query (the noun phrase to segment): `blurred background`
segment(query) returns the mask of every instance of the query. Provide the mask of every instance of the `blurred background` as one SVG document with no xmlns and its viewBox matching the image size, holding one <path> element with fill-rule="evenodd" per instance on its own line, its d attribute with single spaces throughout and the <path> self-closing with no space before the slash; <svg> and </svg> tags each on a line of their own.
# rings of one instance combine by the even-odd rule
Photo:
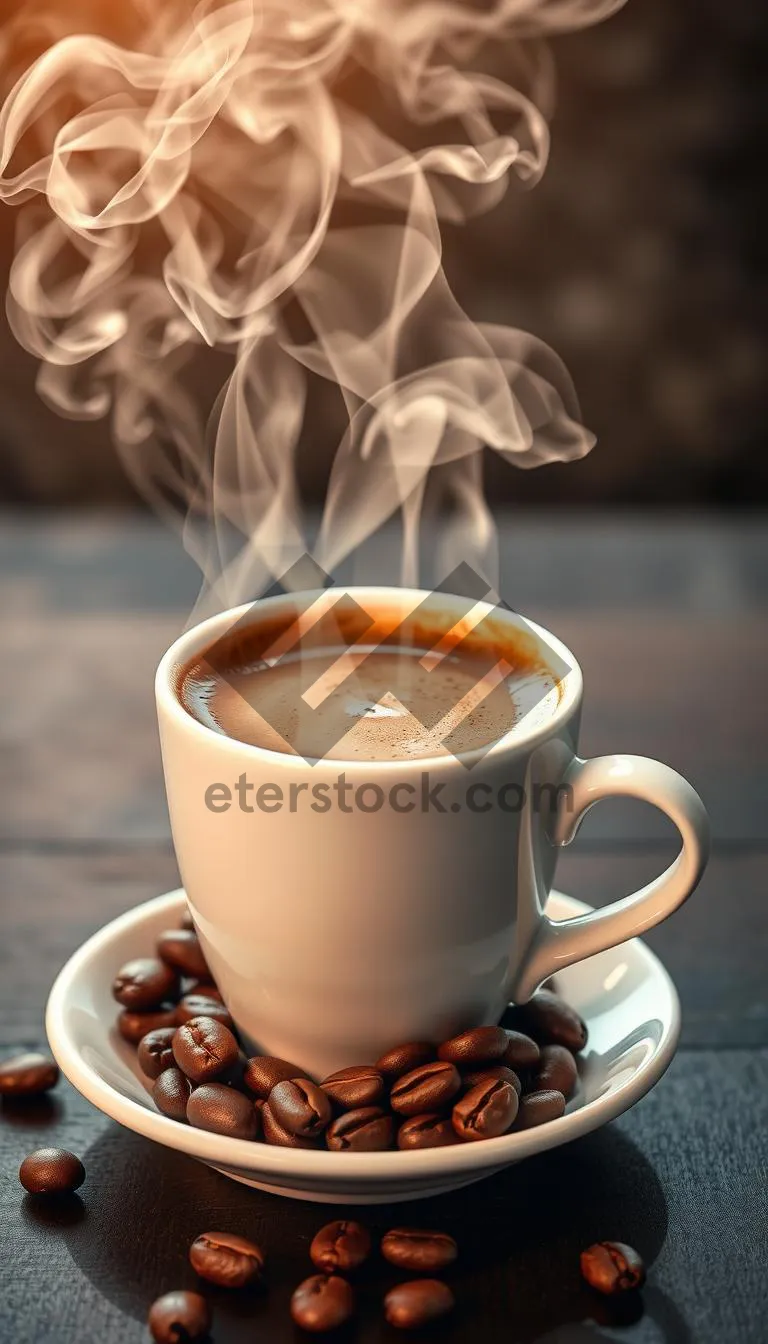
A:
<svg viewBox="0 0 768 1344">
<path fill-rule="evenodd" d="M 549 342 L 564 359 L 578 388 L 585 422 L 597 435 L 598 446 L 584 462 L 532 472 L 510 471 L 495 456 L 488 471 L 489 493 L 496 502 L 706 506 L 756 505 L 768 499 L 768 469 L 763 445 L 767 406 L 766 258 L 768 195 L 760 154 L 768 124 L 768 7 L 759 0 L 632 0 L 606 24 L 554 42 L 560 82 L 550 166 L 542 183 L 529 194 L 512 189 L 499 209 L 458 232 L 446 231 L 446 269 L 461 302 L 473 317 L 518 325 Z M 107 423 L 65 422 L 41 403 L 34 390 L 35 362 L 18 347 L 3 320 L 0 324 L 0 504 L 33 506 L 137 504 L 110 440 Z M 302 458 L 302 489 L 310 500 L 323 492 L 331 438 L 320 434 Z M 17 212 L 3 207 L 0 211 L 0 284 L 4 291 Z M 35 8 L 28 0 L 3 0 L 2 15 Z M 210 396 L 222 371 L 211 368 Z"/>
</svg>

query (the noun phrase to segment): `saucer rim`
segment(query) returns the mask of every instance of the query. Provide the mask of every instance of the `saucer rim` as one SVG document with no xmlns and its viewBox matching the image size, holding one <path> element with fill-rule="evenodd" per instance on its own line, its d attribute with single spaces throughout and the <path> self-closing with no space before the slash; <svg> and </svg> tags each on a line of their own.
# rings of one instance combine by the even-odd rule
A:
<svg viewBox="0 0 768 1344">
<path fill-rule="evenodd" d="M 624 1112 L 649 1092 L 670 1065 L 680 1039 L 681 1013 L 677 989 L 662 962 L 639 937 L 628 941 L 658 985 L 667 992 L 668 1010 L 658 1013 L 663 1032 L 654 1050 L 625 1081 L 602 1096 L 542 1126 L 477 1143 L 418 1150 L 363 1153 L 289 1149 L 221 1135 L 181 1124 L 125 1096 L 103 1079 L 84 1058 L 65 1026 L 65 1007 L 74 986 L 114 940 L 158 913 L 180 914 L 186 903 L 186 892 L 180 887 L 137 905 L 103 926 L 73 953 L 55 979 L 46 1005 L 45 1024 L 50 1047 L 59 1067 L 75 1089 L 104 1114 L 145 1137 L 218 1167 L 229 1167 L 279 1183 L 280 1176 L 341 1184 L 396 1177 L 413 1181 L 497 1169 L 588 1134 Z M 556 889 L 549 894 L 558 918 L 591 912 L 592 907 Z"/>
</svg>

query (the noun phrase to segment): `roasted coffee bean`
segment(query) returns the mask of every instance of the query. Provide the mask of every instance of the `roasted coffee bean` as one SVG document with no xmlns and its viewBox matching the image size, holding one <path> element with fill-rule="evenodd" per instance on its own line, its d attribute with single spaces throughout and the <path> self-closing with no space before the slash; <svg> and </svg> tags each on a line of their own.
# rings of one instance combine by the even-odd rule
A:
<svg viewBox="0 0 768 1344">
<path fill-rule="evenodd" d="M 447 1061 L 460 1065 L 467 1065 L 501 1060 L 507 1047 L 507 1033 L 499 1026 L 484 1026 L 467 1031 L 441 1044 L 438 1049 L 438 1059 Z"/>
<path fill-rule="evenodd" d="M 223 999 L 220 991 L 213 981 L 196 979 L 185 982 L 184 997 L 197 996 L 214 1000 L 222 1004 Z"/>
<path fill-rule="evenodd" d="M 453 1108 L 452 1119 L 454 1128 L 461 1139 L 466 1141 L 481 1140 L 497 1137 L 505 1133 L 514 1121 L 518 1110 L 518 1094 L 510 1082 L 492 1079 L 478 1084 L 469 1090 Z"/>
<path fill-rule="evenodd" d="M 254 1242 L 230 1233 L 206 1232 L 199 1235 L 190 1247 L 189 1256 L 193 1268 L 199 1276 L 220 1287 L 239 1288 L 258 1281 L 263 1273 L 265 1258 L 261 1248 Z"/>
<path fill-rule="evenodd" d="M 234 1027 L 232 1019 L 225 1005 L 218 999 L 213 999 L 197 994 L 188 994 L 181 999 L 176 1009 L 175 1018 L 176 1024 L 181 1026 L 197 1017 L 207 1017 L 222 1022 L 231 1032 Z"/>
<path fill-rule="evenodd" d="M 539 1046 L 532 1038 L 523 1033 L 515 1031 L 507 1031 L 507 1046 L 503 1058 L 503 1064 L 517 1071 L 532 1068 L 537 1065 L 540 1055 Z"/>
<path fill-rule="evenodd" d="M 365 1152 L 386 1150 L 393 1146 L 394 1128 L 392 1117 L 376 1107 L 368 1107 L 346 1112 L 334 1121 L 326 1132 L 327 1148 L 336 1151 L 350 1151 Z"/>
<path fill-rule="evenodd" d="M 645 1269 L 643 1261 L 638 1252 L 628 1245 L 619 1242 L 605 1241 L 594 1244 L 581 1253 L 580 1262 L 581 1273 L 590 1286 L 607 1295 L 624 1293 L 641 1287 L 645 1280 Z"/>
<path fill-rule="evenodd" d="M 232 1088 L 218 1082 L 206 1083 L 195 1088 L 189 1099 L 186 1112 L 188 1122 L 195 1127 L 231 1137 L 249 1140 L 256 1139 L 259 1128 L 259 1114 L 250 1098 Z"/>
<path fill-rule="evenodd" d="M 299 1078 L 278 1083 L 269 1095 L 269 1104 L 272 1114 L 280 1125 L 289 1132 L 307 1138 L 315 1138 L 323 1132 L 332 1119 L 332 1108 L 329 1098 L 322 1089 L 308 1079 Z"/>
<path fill-rule="evenodd" d="M 174 929 L 161 934 L 156 946 L 157 954 L 164 962 L 187 977 L 201 979 L 211 979 L 211 974 L 206 961 L 197 935 L 194 930 Z"/>
<path fill-rule="evenodd" d="M 393 1048 L 380 1057 L 374 1066 L 375 1070 L 383 1076 L 385 1080 L 391 1082 L 407 1073 L 412 1071 L 421 1065 L 433 1061 L 436 1053 L 434 1046 L 426 1042 L 410 1042 Z"/>
<path fill-rule="evenodd" d="M 256 1056 L 248 1059 L 244 1073 L 244 1083 L 248 1090 L 257 1097 L 265 1101 L 276 1084 L 282 1081 L 302 1077 L 304 1071 L 298 1066 L 288 1061 L 269 1056 Z"/>
<path fill-rule="evenodd" d="M 269 1103 L 257 1099 L 254 1105 L 261 1117 L 264 1139 L 269 1145 L 302 1149 L 315 1149 L 320 1146 L 319 1141 L 292 1134 L 281 1125 L 272 1111 Z"/>
<path fill-rule="evenodd" d="M 180 1069 L 175 1066 L 164 1070 L 155 1081 L 151 1094 L 157 1108 L 166 1116 L 184 1124 L 187 1120 L 186 1107 L 192 1092 L 192 1085 Z"/>
<path fill-rule="evenodd" d="M 159 1344 L 193 1344 L 206 1338 L 212 1321 L 210 1309 L 206 1301 L 199 1293 L 178 1290 L 164 1294 L 153 1303 L 148 1313 L 148 1325 L 153 1339 Z"/>
<path fill-rule="evenodd" d="M 222 1022 L 210 1017 L 200 1016 L 177 1028 L 173 1040 L 173 1053 L 177 1064 L 193 1082 L 212 1081 L 237 1062 L 239 1055 L 239 1047 L 233 1034 Z"/>
<path fill-rule="evenodd" d="M 297 1287 L 291 1299 L 291 1315 L 294 1322 L 304 1330 L 316 1333 L 322 1333 L 337 1329 L 351 1318 L 354 1310 L 354 1299 L 351 1287 L 346 1280 L 336 1275 L 329 1276 L 321 1274 L 308 1278 Z"/>
<path fill-rule="evenodd" d="M 539 1062 L 531 1081 L 530 1092 L 553 1090 L 561 1092 L 567 1100 L 574 1094 L 578 1080 L 577 1064 L 573 1055 L 565 1046 L 549 1045 L 542 1048 Z"/>
<path fill-rule="evenodd" d="M 48 1091 L 55 1086 L 59 1078 L 59 1069 L 54 1059 L 48 1054 L 37 1052 L 24 1052 L 5 1058 L 0 1064 L 0 1095 L 14 1097 L 33 1097 Z"/>
<path fill-rule="evenodd" d="M 393 1085 L 390 1096 L 390 1106 L 401 1115 L 412 1116 L 438 1110 L 449 1103 L 461 1088 L 461 1078 L 454 1064 L 447 1061 L 435 1061 L 421 1066 L 398 1079 Z"/>
<path fill-rule="evenodd" d="M 125 963 L 112 982 L 112 995 L 123 1007 L 138 1011 L 147 1011 L 156 1009 L 166 1001 L 176 999 L 180 991 L 180 977 L 175 970 L 157 958 L 138 958 Z"/>
<path fill-rule="evenodd" d="M 388 1323 L 396 1328 L 414 1329 L 426 1326 L 433 1321 L 446 1315 L 454 1308 L 455 1300 L 451 1289 L 442 1281 L 434 1279 L 421 1279 L 400 1284 L 388 1292 L 384 1300 L 385 1317 Z"/>
<path fill-rule="evenodd" d="M 386 1232 L 381 1243 L 381 1253 L 387 1261 L 399 1268 L 424 1273 L 433 1273 L 444 1269 L 457 1259 L 458 1249 L 455 1239 L 445 1232 L 410 1228 L 397 1228 Z"/>
<path fill-rule="evenodd" d="M 176 1028 L 167 1027 L 148 1032 L 139 1042 L 137 1056 L 139 1066 L 147 1078 L 157 1079 L 164 1070 L 174 1067 L 175 1062 L 172 1050 L 172 1043 Z"/>
<path fill-rule="evenodd" d="M 436 1113 L 428 1113 L 409 1118 L 400 1126 L 397 1137 L 398 1148 L 402 1150 L 447 1146 L 457 1144 L 459 1140 L 450 1119 Z"/>
<path fill-rule="evenodd" d="M 481 1066 L 477 1068 L 463 1073 L 462 1078 L 465 1087 L 472 1087 L 480 1083 L 492 1080 L 508 1081 L 515 1089 L 519 1096 L 522 1090 L 522 1084 L 516 1072 L 507 1066 L 502 1064 Z"/>
<path fill-rule="evenodd" d="M 324 1080 L 321 1085 L 325 1093 L 341 1108 L 347 1110 L 368 1106 L 381 1105 L 385 1098 L 386 1092 L 384 1080 L 380 1072 L 370 1066 L 355 1066 L 335 1072 Z"/>
<path fill-rule="evenodd" d="M 117 1029 L 122 1038 L 131 1044 L 137 1045 L 143 1037 L 151 1031 L 175 1025 L 175 1007 L 168 1005 L 153 1012 L 136 1012 L 132 1010 L 124 1009 L 118 1015 L 116 1022 Z"/>
<path fill-rule="evenodd" d="M 565 1099 L 562 1093 L 556 1090 L 530 1092 L 520 1099 L 518 1111 L 514 1126 L 515 1131 L 529 1129 L 558 1118 L 565 1112 Z"/>
<path fill-rule="evenodd" d="M 79 1158 L 68 1150 L 52 1147 L 44 1147 L 31 1152 L 22 1162 L 19 1171 L 19 1179 L 24 1188 L 30 1193 L 52 1195 L 72 1192 L 80 1187 L 85 1179 L 85 1170 Z"/>
<path fill-rule="evenodd" d="M 540 1045 L 559 1044 L 575 1052 L 582 1050 L 587 1043 L 587 1028 L 582 1019 L 566 1001 L 550 991 L 541 990 L 527 1003 L 519 1006 L 517 1010 L 524 1025 L 523 1029 L 529 1032 Z"/>
<path fill-rule="evenodd" d="M 358 1222 L 346 1220 L 338 1220 L 325 1225 L 315 1236 L 310 1247 L 310 1257 L 314 1265 L 328 1275 L 339 1271 L 346 1273 L 356 1270 L 370 1256 L 372 1246 L 370 1232 Z"/>
</svg>

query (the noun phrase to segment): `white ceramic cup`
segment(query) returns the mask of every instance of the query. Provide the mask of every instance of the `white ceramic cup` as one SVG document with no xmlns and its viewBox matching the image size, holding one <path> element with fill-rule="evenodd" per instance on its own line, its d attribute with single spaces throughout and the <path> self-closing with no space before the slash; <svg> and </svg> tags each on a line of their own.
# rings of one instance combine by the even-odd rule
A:
<svg viewBox="0 0 768 1344">
<path fill-rule="evenodd" d="M 672 768 L 644 757 L 617 754 L 584 761 L 576 755 L 583 682 L 577 661 L 555 637 L 509 612 L 503 618 L 534 636 L 546 662 L 555 654 L 567 671 L 556 694 L 472 764 L 450 756 L 401 761 L 317 761 L 245 744 L 217 733 L 191 716 L 178 697 L 178 671 L 250 611 L 245 607 L 216 616 L 184 634 L 166 653 L 157 671 L 156 692 L 168 804 L 181 875 L 206 957 L 232 1015 L 253 1050 L 289 1059 L 315 1078 L 346 1065 L 373 1061 L 394 1043 L 443 1039 L 465 1028 L 497 1021 L 508 1000 L 524 1001 L 558 969 L 637 935 L 661 921 L 689 897 L 701 876 L 708 854 L 708 822 L 701 799 Z M 588 807 L 608 796 L 638 797 L 662 809 L 680 831 L 681 850 L 670 867 L 646 887 L 595 912 L 555 923 L 544 912 L 560 847 L 571 842 Z M 409 611 L 428 595 L 414 590 L 356 588 L 347 590 L 364 609 Z M 272 810 L 241 811 L 233 785 L 243 775 Z M 322 784 L 349 808 L 311 809 L 312 786 Z M 255 620 L 292 599 L 276 596 L 250 608 Z M 425 775 L 441 807 L 423 806 Z M 362 802 L 387 799 L 375 812 L 354 805 L 363 784 Z"/>
</svg>

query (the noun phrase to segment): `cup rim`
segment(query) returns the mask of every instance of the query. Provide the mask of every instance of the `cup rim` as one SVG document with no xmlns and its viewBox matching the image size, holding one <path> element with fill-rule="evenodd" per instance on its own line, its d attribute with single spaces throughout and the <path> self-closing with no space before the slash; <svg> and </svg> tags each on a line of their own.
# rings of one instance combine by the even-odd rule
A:
<svg viewBox="0 0 768 1344">
<path fill-rule="evenodd" d="M 560 681 L 561 691 L 558 705 L 547 718 L 528 729 L 513 727 L 489 747 L 485 746 L 467 752 L 389 760 L 348 760 L 334 757 L 308 761 L 299 753 L 283 752 L 249 743 L 216 732 L 191 714 L 182 703 L 176 691 L 175 678 L 179 669 L 256 606 L 275 609 L 296 599 L 294 593 L 280 593 L 219 612 L 183 632 L 168 648 L 161 659 L 155 675 L 155 694 L 159 718 L 166 714 L 171 722 L 200 741 L 272 766 L 323 763 L 341 771 L 355 772 L 361 768 L 391 773 L 414 769 L 419 771 L 444 769 L 453 762 L 469 768 L 476 761 L 492 759 L 530 749 L 549 739 L 578 708 L 583 693 L 583 675 L 578 661 L 567 646 L 543 626 L 510 609 L 502 609 L 512 622 L 534 637 L 546 662 L 548 651 L 555 654 L 570 669 Z M 401 602 L 406 613 L 432 594 L 430 590 L 383 585 L 345 585 L 333 590 L 355 597 L 363 607 L 366 602 Z M 499 612 L 492 602 L 485 602 L 489 614 Z M 307 590 L 305 595 L 320 594 L 326 590 Z"/>
</svg>

